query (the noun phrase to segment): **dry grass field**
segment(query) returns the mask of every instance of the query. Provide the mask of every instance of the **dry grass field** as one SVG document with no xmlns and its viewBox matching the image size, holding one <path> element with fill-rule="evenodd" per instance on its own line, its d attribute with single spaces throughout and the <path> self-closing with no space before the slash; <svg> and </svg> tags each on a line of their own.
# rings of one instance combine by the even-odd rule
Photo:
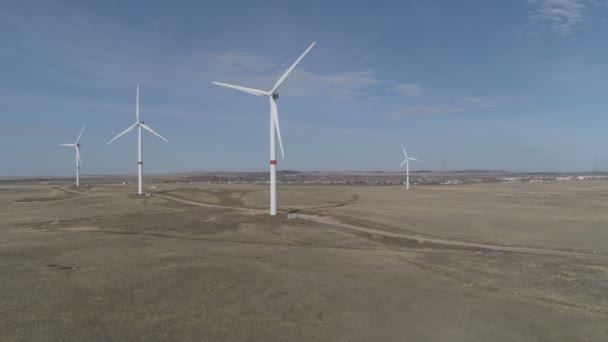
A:
<svg viewBox="0 0 608 342">
<path fill-rule="evenodd" d="M 134 196 L 134 187 L 99 183 L 89 188 L 3 183 L 0 187 L 0 341 L 81 340 L 92 341 L 155 340 L 186 341 L 214 340 L 287 341 L 604 341 L 608 338 L 608 181 L 531 184 L 484 184 L 449 186 L 422 186 L 408 192 L 399 186 L 279 186 L 280 217 L 267 217 L 267 187 L 259 185 L 148 184 L 154 196 Z M 287 221 L 287 212 L 295 212 L 299 218 Z"/>
</svg>

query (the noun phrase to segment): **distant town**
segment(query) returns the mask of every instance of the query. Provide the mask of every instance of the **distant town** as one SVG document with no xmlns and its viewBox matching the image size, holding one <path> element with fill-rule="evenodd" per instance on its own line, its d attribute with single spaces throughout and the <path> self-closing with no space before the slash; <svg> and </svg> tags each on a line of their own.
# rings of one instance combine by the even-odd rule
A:
<svg viewBox="0 0 608 342">
<path fill-rule="evenodd" d="M 446 185 L 480 183 L 515 183 L 519 182 L 538 183 L 558 181 L 581 181 L 603 179 L 608 179 L 608 174 L 599 172 L 579 174 L 527 173 L 513 173 L 498 171 L 459 171 L 455 172 L 413 172 L 410 176 L 412 184 L 427 185 Z M 284 171 L 278 173 L 278 181 L 283 184 L 306 185 L 400 185 L 405 183 L 405 174 L 393 172 L 309 172 Z M 268 177 L 266 173 L 253 173 L 220 173 L 198 174 L 180 177 L 166 182 L 194 182 L 218 184 L 268 184 Z"/>
</svg>

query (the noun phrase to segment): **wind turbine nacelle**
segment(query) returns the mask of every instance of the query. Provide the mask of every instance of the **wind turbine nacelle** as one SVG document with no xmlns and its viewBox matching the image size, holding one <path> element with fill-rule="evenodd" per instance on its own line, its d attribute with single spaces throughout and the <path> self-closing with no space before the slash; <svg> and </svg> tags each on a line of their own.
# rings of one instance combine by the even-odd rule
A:
<svg viewBox="0 0 608 342">
<path fill-rule="evenodd" d="M 277 93 L 273 93 L 272 96 L 273 99 L 276 100 L 279 98 L 279 94 Z"/>
<path fill-rule="evenodd" d="M 81 144 L 76 144 L 76 145 L 79 149 L 81 146 Z"/>
</svg>

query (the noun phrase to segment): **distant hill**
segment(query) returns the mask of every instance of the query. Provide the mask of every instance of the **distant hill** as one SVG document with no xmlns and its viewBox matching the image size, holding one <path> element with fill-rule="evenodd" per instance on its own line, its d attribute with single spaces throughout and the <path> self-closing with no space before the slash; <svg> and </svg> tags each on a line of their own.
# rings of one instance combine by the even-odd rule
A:
<svg viewBox="0 0 608 342">
<path fill-rule="evenodd" d="M 439 173 L 443 172 L 448 173 L 504 173 L 508 174 L 513 172 L 501 170 L 490 170 L 470 169 L 466 169 L 464 170 L 455 170 L 443 171 L 439 171 Z"/>
</svg>

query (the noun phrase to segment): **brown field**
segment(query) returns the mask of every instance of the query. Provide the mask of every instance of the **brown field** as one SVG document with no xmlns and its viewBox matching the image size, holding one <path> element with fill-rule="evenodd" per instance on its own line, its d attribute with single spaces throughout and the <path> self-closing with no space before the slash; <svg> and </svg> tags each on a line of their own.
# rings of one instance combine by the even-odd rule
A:
<svg viewBox="0 0 608 342">
<path fill-rule="evenodd" d="M 0 185 L 0 341 L 80 340 L 99 341 L 123 340 L 384 341 L 607 341 L 608 333 L 608 181 L 421 186 L 408 192 L 399 186 L 279 186 L 280 217 L 267 217 L 267 186 L 257 185 L 146 184 L 153 196 L 136 197 L 134 187 L 97 183 L 88 189 L 56 185 L 37 185 L 5 182 Z M 299 218 L 287 221 L 287 212 L 295 212 Z"/>
</svg>

